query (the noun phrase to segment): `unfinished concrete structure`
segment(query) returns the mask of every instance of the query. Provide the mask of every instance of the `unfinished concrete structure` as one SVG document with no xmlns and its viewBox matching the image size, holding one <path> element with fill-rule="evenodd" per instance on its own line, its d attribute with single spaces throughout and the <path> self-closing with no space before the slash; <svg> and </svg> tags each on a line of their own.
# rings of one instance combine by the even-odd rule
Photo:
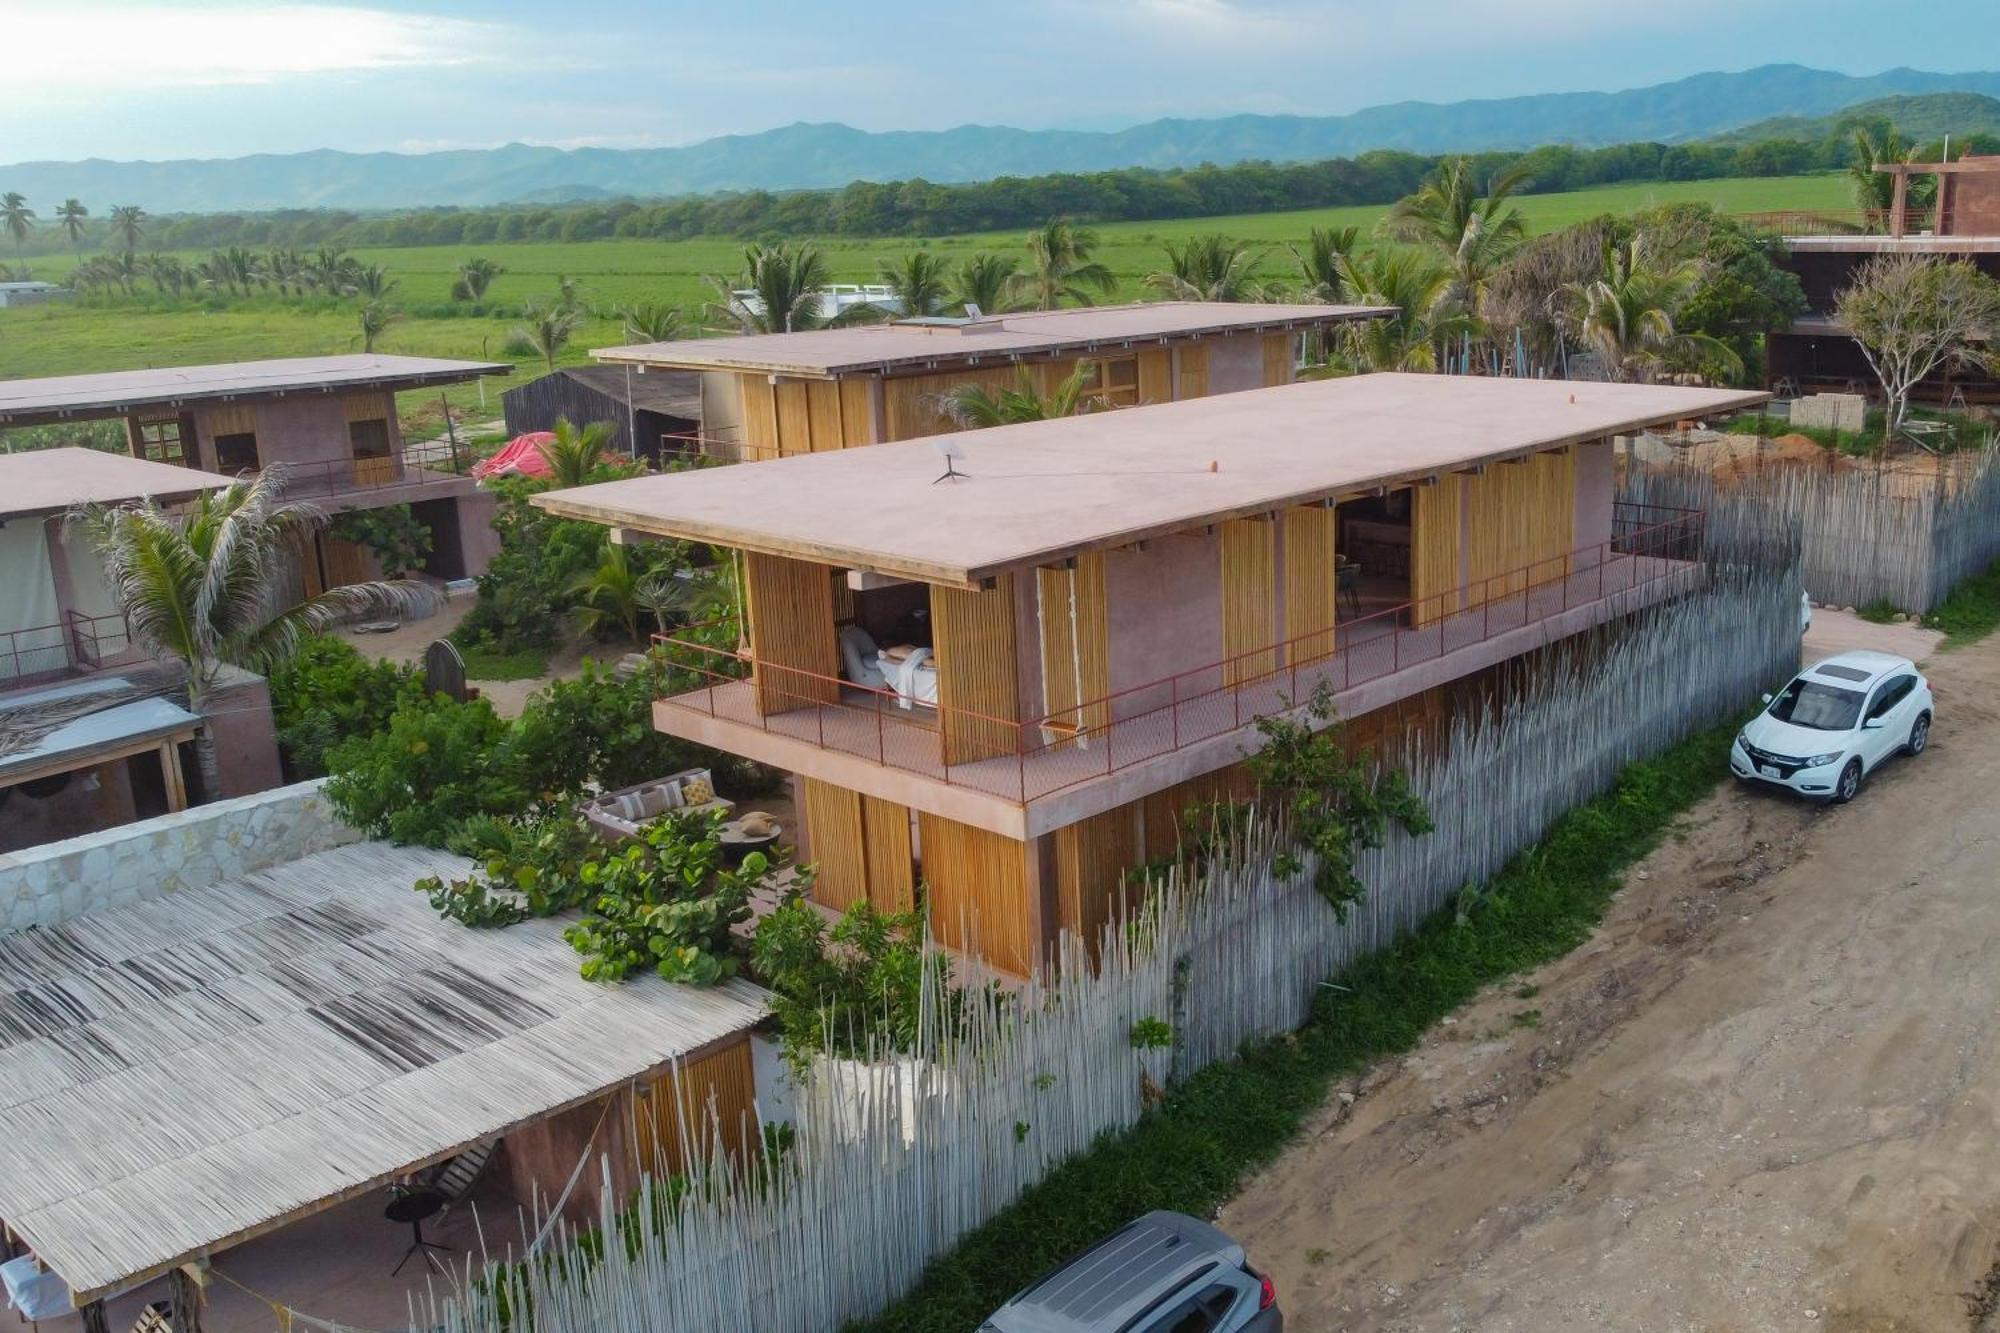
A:
<svg viewBox="0 0 2000 1333">
<path fill-rule="evenodd" d="M 957 428 L 941 401 L 951 389 L 967 383 L 998 389 L 1016 385 L 1022 367 L 1044 395 L 1083 364 L 1091 366 L 1090 395 L 1106 408 L 1161 403 L 1292 382 L 1302 336 L 1394 313 L 1383 307 L 1207 302 L 1155 302 L 959 318 L 938 317 L 801 332 L 683 340 L 598 350 L 593 354 L 610 363 L 701 374 L 701 447 L 710 454 L 735 459 L 764 459 L 915 438 Z"/>
<path fill-rule="evenodd" d="M 428 572 L 444 580 L 479 574 L 498 546 L 489 525 L 496 500 L 463 472 L 470 461 L 453 438 L 405 448 L 394 399 L 398 392 L 441 387 L 512 370 L 507 364 L 361 354 L 138 370 L 0 382 L 0 428 L 106 418 L 123 418 L 132 457 L 236 478 L 282 462 L 291 478 L 288 496 L 311 500 L 334 512 L 406 504 L 433 535 Z M 301 562 L 302 593 L 380 576 L 373 554 L 357 544 L 323 534 Z"/>
<path fill-rule="evenodd" d="M 743 591 L 739 651 L 682 647 L 703 683 L 656 704 L 660 729 L 797 774 L 817 897 L 827 905 L 907 906 L 921 876 L 939 937 L 1015 974 L 1035 970 L 1059 930 L 1094 931 L 1121 906 L 1127 868 L 1175 848 L 1189 804 L 1238 790 L 1259 717 L 1289 711 L 1323 686 L 1354 732 L 1405 726 L 1402 705 L 1665 597 L 1691 578 L 1701 516 L 1615 504 L 1610 436 L 1761 403 L 1758 392 L 1413 375 L 1365 375 L 957 435 L 954 480 L 927 441 L 625 481 L 536 497 L 549 510 L 641 534 L 705 542 L 736 553 Z"/>
</svg>

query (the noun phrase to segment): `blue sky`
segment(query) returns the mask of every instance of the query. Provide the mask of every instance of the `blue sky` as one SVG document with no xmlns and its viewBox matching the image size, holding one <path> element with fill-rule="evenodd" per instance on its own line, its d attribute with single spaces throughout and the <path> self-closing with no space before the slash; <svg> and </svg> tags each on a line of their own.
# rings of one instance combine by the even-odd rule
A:
<svg viewBox="0 0 2000 1333">
<path fill-rule="evenodd" d="M 11 52 L 0 82 L 0 162 L 70 157 L 173 158 L 334 148 L 407 151 L 527 142 L 575 146 L 664 146 L 806 120 L 838 120 L 867 129 L 932 129 L 972 122 L 1030 127 L 1110 128 L 1165 116 L 1210 116 L 1243 111 L 1329 115 L 1391 100 L 1439 100 L 1645 85 L 1705 70 L 1787 61 L 1864 74 L 1900 65 L 1949 70 L 2000 65 L 1991 0 L 1680 1 L 1642 5 L 1590 0 L 879 0 L 863 4 L 777 0 L 516 0 L 255 4 L 229 0 L 0 0 L 0 26 Z"/>
</svg>

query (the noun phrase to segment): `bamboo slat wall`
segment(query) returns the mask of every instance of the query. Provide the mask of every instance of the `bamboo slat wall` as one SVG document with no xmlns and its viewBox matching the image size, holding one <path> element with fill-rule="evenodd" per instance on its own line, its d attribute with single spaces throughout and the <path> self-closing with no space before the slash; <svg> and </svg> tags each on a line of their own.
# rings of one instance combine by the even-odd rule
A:
<svg viewBox="0 0 2000 1333">
<path fill-rule="evenodd" d="M 874 380 L 848 379 L 839 382 L 838 404 L 844 445 L 850 447 L 879 442 L 874 410 Z"/>
<path fill-rule="evenodd" d="M 1300 664 L 1318 661 L 1332 655 L 1335 650 L 1337 513 L 1333 508 L 1318 506 L 1289 508 L 1283 515 L 1285 638 L 1291 645 L 1291 661 Z"/>
<path fill-rule="evenodd" d="M 252 433 L 256 432 L 256 413 L 254 407 L 246 404 L 225 404 L 210 409 L 207 414 L 207 427 L 211 437 L 233 434 Z"/>
<path fill-rule="evenodd" d="M 909 911 L 915 903 L 915 867 L 911 812 L 907 806 L 864 794 L 861 798 L 861 816 L 867 867 L 867 896 L 873 906 L 884 913 Z"/>
<path fill-rule="evenodd" d="M 321 534 L 320 539 L 324 562 L 324 584 L 328 587 L 338 587 L 367 582 L 375 577 L 376 571 L 375 563 L 366 549 L 356 543 L 327 534 Z"/>
<path fill-rule="evenodd" d="M 1246 801 L 1255 793 L 1255 780 L 1246 764 L 1240 761 L 1225 768 L 1186 781 L 1143 798 L 1140 804 L 1143 829 L 1143 859 L 1148 860 L 1176 854 L 1185 839 L 1201 831 L 1183 826 L 1190 810 L 1199 811 L 1217 801 Z"/>
<path fill-rule="evenodd" d="M 819 703 L 837 702 L 839 665 L 829 567 L 818 563 L 751 552 L 744 553 L 743 580 L 758 709 L 767 715 Z"/>
<path fill-rule="evenodd" d="M 1027 888 L 1027 847 L 1017 840 L 921 811 L 919 823 L 932 933 L 946 946 L 974 953 L 993 966 L 1022 977 L 1031 973 L 1038 958 L 1039 913 L 1031 912 Z"/>
<path fill-rule="evenodd" d="M 938 400 L 959 385 L 978 384 L 996 390 L 1014 385 L 1017 373 L 1011 368 L 986 368 L 887 379 L 883 381 L 886 439 L 894 441 L 953 431 L 959 428 L 940 408 Z"/>
<path fill-rule="evenodd" d="M 1037 571 L 1044 712 L 1088 733 L 1109 725 L 1109 637 L 1104 554 L 1090 553 L 1080 556 L 1070 569 L 1042 569 Z"/>
<path fill-rule="evenodd" d="M 1177 350 L 1179 361 L 1179 382 L 1177 386 L 1177 400 L 1204 397 L 1208 392 L 1208 348 L 1200 343 L 1183 344 Z"/>
<path fill-rule="evenodd" d="M 815 448 L 809 386 L 806 382 L 798 380 L 781 380 L 774 388 L 778 435 L 778 451 L 782 456 L 814 452 Z"/>
<path fill-rule="evenodd" d="M 1058 917 L 1059 929 L 1074 932 L 1094 948 L 1107 924 L 1126 915 L 1136 903 L 1139 890 L 1128 887 L 1124 872 L 1140 863 L 1137 808 L 1127 805 L 1064 827 L 1055 834 Z"/>
<path fill-rule="evenodd" d="M 346 394 L 343 399 L 344 418 L 347 422 L 381 420 L 394 420 L 392 396 L 385 393 Z"/>
<path fill-rule="evenodd" d="M 635 1093 L 632 1104 L 639 1164 L 657 1178 L 670 1174 L 686 1174 L 706 1160 L 707 1146 L 718 1133 L 727 1151 L 737 1159 L 753 1144 L 758 1128 L 753 1060 L 748 1039 L 735 1042 L 658 1079 Z"/>
<path fill-rule="evenodd" d="M 1173 354 L 1169 348 L 1148 348 L 1138 354 L 1138 397 L 1141 404 L 1163 403 L 1174 400 Z"/>
<path fill-rule="evenodd" d="M 839 911 L 867 898 L 868 872 L 860 794 L 825 781 L 804 778 L 804 814 L 810 837 L 811 858 L 816 870 L 811 892 L 813 900 Z"/>
<path fill-rule="evenodd" d="M 1465 478 L 1449 473 L 1430 485 L 1414 488 L 1410 595 L 1414 603 L 1413 624 L 1421 626 L 1459 608 L 1463 596 L 1455 594 L 1462 584 L 1462 501 Z"/>
<path fill-rule="evenodd" d="M 1466 482 L 1468 519 L 1468 586 L 1490 597 L 1520 592 L 1532 580 L 1541 583 L 1562 577 L 1566 567 L 1558 562 L 1570 549 L 1574 523 L 1575 493 L 1574 454 L 1566 451 L 1539 454 L 1523 462 L 1496 465 Z"/>
<path fill-rule="evenodd" d="M 994 588 L 976 591 L 939 587 L 931 590 L 931 616 L 938 677 L 939 717 L 944 763 L 953 764 L 1017 752 L 1018 689 L 1014 581 L 1004 578 Z"/>
<path fill-rule="evenodd" d="M 1276 523 L 1262 518 L 1225 521 L 1221 531 L 1221 592 L 1226 684 L 1233 684 L 1263 676 L 1277 667 L 1277 634 Z"/>
<path fill-rule="evenodd" d="M 1294 367 L 1293 347 L 1294 335 L 1287 333 L 1266 334 L 1263 341 L 1264 365 L 1264 383 L 1267 388 L 1292 382 Z"/>
<path fill-rule="evenodd" d="M 778 456 L 782 451 L 775 388 L 764 374 L 743 373 L 735 377 L 742 395 L 742 430 L 745 457 L 758 459 Z"/>
</svg>

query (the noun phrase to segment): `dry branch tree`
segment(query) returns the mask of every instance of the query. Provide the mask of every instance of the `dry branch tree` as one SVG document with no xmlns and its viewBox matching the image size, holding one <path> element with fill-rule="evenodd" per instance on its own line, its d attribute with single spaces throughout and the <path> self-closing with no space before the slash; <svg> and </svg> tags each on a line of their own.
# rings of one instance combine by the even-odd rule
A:
<svg viewBox="0 0 2000 1333">
<path fill-rule="evenodd" d="M 2000 286 L 1967 261 L 1945 262 L 1913 255 L 1891 255 L 1872 260 L 1838 296 L 1837 317 L 1855 339 L 1883 386 L 1885 397 L 1884 449 L 1904 422 L 1912 389 L 1935 370 L 1957 366 L 1984 367 L 1996 359 L 1987 342 L 2000 332 Z"/>
</svg>

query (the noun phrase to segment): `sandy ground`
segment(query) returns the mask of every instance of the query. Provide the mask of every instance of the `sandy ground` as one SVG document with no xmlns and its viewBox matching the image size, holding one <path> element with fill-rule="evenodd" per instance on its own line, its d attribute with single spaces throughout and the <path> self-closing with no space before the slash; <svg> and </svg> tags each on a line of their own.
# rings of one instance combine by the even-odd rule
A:
<svg viewBox="0 0 2000 1333">
<path fill-rule="evenodd" d="M 419 662 L 432 642 L 451 633 L 473 606 L 476 594 L 467 590 L 449 598 L 441 608 L 426 618 L 406 620 L 395 630 L 384 633 L 361 633 L 349 628 L 337 632 L 367 655 L 408 663 Z M 518 717 L 529 695 L 553 679 L 580 676 L 583 662 L 587 657 L 609 666 L 624 654 L 616 645 L 592 643 L 570 644 L 550 656 L 547 674 L 513 681 L 490 681 L 467 678 L 503 717 Z"/>
<path fill-rule="evenodd" d="M 1882 768 L 1851 806 L 1833 810 L 1731 785 L 1707 800 L 1631 876 L 1601 929 L 1574 954 L 1485 995 L 1439 1027 L 1419 1050 L 1345 1085 L 1283 1160 L 1225 1209 L 1222 1221 L 1277 1278 L 1290 1328 L 1378 1330 L 2000 1330 L 2000 1132 L 2000 991 L 1996 781 L 2000 776 L 2000 639 L 1931 659 L 1940 713 L 1929 753 Z"/>
</svg>

